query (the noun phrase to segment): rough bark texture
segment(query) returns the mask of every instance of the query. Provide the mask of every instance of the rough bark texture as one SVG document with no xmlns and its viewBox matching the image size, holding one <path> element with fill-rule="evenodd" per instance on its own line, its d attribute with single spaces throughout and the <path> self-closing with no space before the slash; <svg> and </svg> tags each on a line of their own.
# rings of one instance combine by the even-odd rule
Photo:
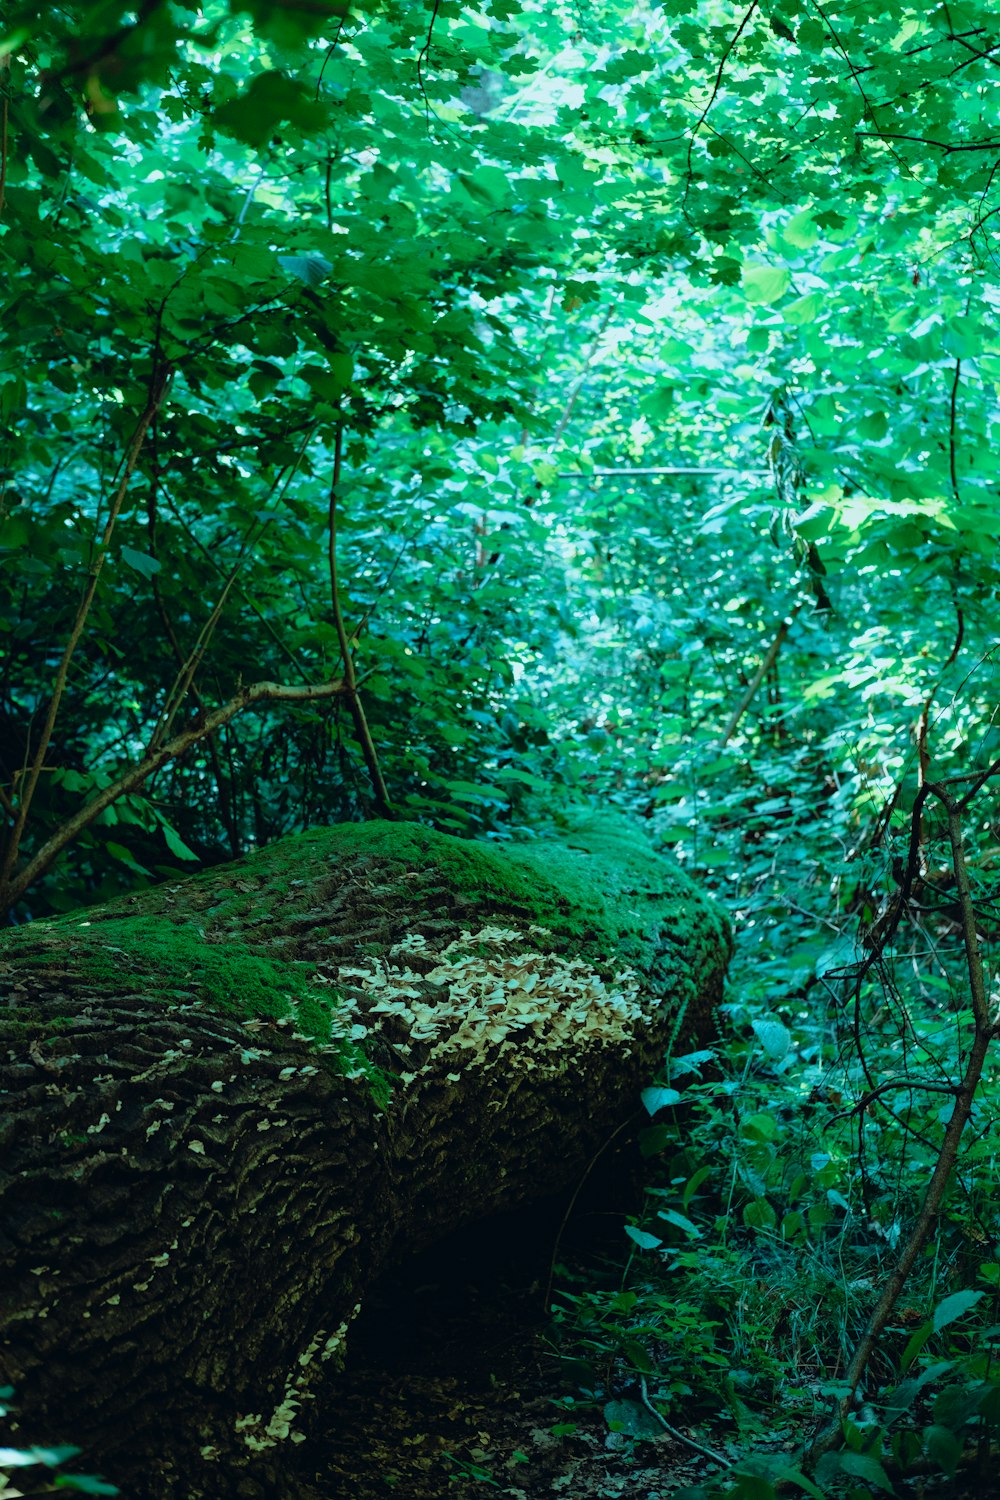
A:
<svg viewBox="0 0 1000 1500">
<path fill-rule="evenodd" d="M 74 1441 L 134 1499 L 195 1500 L 294 1494 L 294 1456 L 322 1370 L 336 1359 L 365 1288 L 389 1258 L 422 1248 L 455 1227 L 572 1184 L 607 1137 L 635 1108 L 637 1093 L 676 1038 L 706 1033 L 730 948 L 726 920 L 684 875 L 635 837 L 599 828 L 517 846 L 473 844 L 405 825 L 369 824 L 312 832 L 215 871 L 71 917 L 20 928 L 0 944 L 0 1381 L 17 1389 L 22 1442 Z"/>
</svg>

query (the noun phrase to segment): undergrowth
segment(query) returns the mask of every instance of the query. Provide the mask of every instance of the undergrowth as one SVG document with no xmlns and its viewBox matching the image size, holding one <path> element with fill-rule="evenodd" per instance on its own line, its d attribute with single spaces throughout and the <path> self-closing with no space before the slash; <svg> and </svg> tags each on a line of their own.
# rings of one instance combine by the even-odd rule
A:
<svg viewBox="0 0 1000 1500">
<path fill-rule="evenodd" d="M 783 1490 L 861 1500 L 971 1473 L 976 1493 L 985 1493 L 1000 1414 L 1000 1131 L 1000 1062 L 988 1057 L 947 1192 L 828 1451 L 807 1456 L 813 1436 L 847 1394 L 849 1363 L 919 1211 L 956 1098 L 975 1024 L 960 919 L 941 829 L 929 824 L 921 838 L 918 881 L 905 893 L 884 878 L 887 856 L 843 863 L 795 907 L 771 872 L 744 887 L 737 923 L 737 954 L 714 1046 L 668 1060 L 642 1096 L 646 1121 L 638 1139 L 645 1162 L 642 1208 L 626 1226 L 627 1260 L 573 1275 L 564 1269 L 554 1312 L 560 1348 L 578 1392 L 573 1405 L 601 1409 L 617 1444 L 687 1438 L 717 1459 L 712 1477 L 683 1493 L 690 1500 L 766 1500 Z M 981 851 L 992 835 L 987 824 L 971 837 L 971 875 L 977 927 L 986 952 L 993 934 L 996 891 Z M 892 914 L 900 916 L 890 946 L 879 945 Z"/>
</svg>

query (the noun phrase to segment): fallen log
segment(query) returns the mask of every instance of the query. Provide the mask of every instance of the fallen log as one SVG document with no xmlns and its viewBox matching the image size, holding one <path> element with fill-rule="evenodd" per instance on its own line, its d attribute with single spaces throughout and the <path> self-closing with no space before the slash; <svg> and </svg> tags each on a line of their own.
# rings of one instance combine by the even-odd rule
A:
<svg viewBox="0 0 1000 1500">
<path fill-rule="evenodd" d="M 599 825 L 516 845 L 459 840 L 412 825 L 372 823 L 306 832 L 238 862 L 66 917 L 13 929 L 0 943 L 0 1384 L 16 1387 L 20 1443 L 71 1441 L 83 1446 L 80 1464 L 103 1468 L 132 1500 L 218 1500 L 295 1494 L 294 1453 L 323 1373 L 337 1362 L 364 1291 L 388 1257 L 424 1248 L 452 1229 L 572 1185 L 610 1134 L 634 1111 L 638 1092 L 677 1039 L 706 1035 L 731 946 L 723 913 L 675 866 L 654 854 L 640 835 Z"/>
</svg>

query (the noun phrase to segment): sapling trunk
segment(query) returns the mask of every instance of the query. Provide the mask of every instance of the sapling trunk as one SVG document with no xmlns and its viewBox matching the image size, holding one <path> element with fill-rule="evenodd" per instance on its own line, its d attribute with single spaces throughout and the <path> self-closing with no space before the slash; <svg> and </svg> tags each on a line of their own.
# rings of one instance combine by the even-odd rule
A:
<svg viewBox="0 0 1000 1500">
<path fill-rule="evenodd" d="M 972 1043 L 961 1082 L 956 1088 L 954 1108 L 919 1213 L 894 1268 L 870 1316 L 867 1326 L 857 1345 L 846 1374 L 845 1389 L 830 1420 L 818 1431 L 806 1453 L 812 1463 L 837 1445 L 846 1418 L 873 1353 L 940 1210 L 990 1046 L 999 1028 L 990 1020 L 985 977 L 962 838 L 962 813 L 982 782 L 978 777 L 973 789 L 960 799 L 953 797 L 943 784 L 925 783 L 927 793 L 937 798 L 945 808 L 960 910 L 974 1027 Z M 922 817 L 923 798 L 912 814 L 917 821 Z M 911 862 L 920 841 L 911 839 Z"/>
</svg>

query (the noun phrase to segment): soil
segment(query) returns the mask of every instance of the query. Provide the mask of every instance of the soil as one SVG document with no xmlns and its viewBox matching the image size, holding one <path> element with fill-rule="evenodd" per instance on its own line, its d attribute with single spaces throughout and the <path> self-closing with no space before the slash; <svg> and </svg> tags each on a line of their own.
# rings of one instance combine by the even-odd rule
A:
<svg viewBox="0 0 1000 1500">
<path fill-rule="evenodd" d="M 466 1231 L 382 1279 L 353 1325 L 345 1370 L 323 1399 L 324 1435 L 305 1456 L 317 1500 L 379 1500 L 392 1496 L 413 1500 L 477 1500 L 491 1496 L 522 1500 L 562 1497 L 566 1500 L 662 1500 L 711 1476 L 713 1465 L 669 1436 L 639 1442 L 608 1431 L 599 1405 L 583 1404 L 553 1341 L 553 1327 L 543 1307 L 559 1220 L 556 1204 Z M 573 1432 L 554 1433 L 552 1428 L 576 1424 Z"/>
<path fill-rule="evenodd" d="M 308 1500 L 605 1500 L 679 1500 L 688 1487 L 709 1484 L 720 1468 L 668 1432 L 653 1440 L 609 1433 L 600 1402 L 583 1400 L 568 1361 L 560 1355 L 553 1323 L 545 1307 L 563 1205 L 550 1203 L 471 1228 L 385 1275 L 372 1291 L 352 1329 L 345 1369 L 323 1396 L 323 1436 L 311 1443 L 303 1457 Z M 948 1481 L 915 1478 L 898 1484 L 900 1500 L 1000 1500 L 996 1476 L 973 1477 L 971 1472 Z M 677 1430 L 732 1462 L 743 1452 L 732 1427 L 689 1426 L 677 1418 Z M 560 1258 L 592 1268 L 602 1246 L 590 1223 L 559 1244 Z M 620 1233 L 621 1213 L 605 1213 L 605 1223 Z M 794 1446 L 776 1433 L 774 1448 Z M 607 1397 L 637 1393 L 612 1387 Z"/>
</svg>

